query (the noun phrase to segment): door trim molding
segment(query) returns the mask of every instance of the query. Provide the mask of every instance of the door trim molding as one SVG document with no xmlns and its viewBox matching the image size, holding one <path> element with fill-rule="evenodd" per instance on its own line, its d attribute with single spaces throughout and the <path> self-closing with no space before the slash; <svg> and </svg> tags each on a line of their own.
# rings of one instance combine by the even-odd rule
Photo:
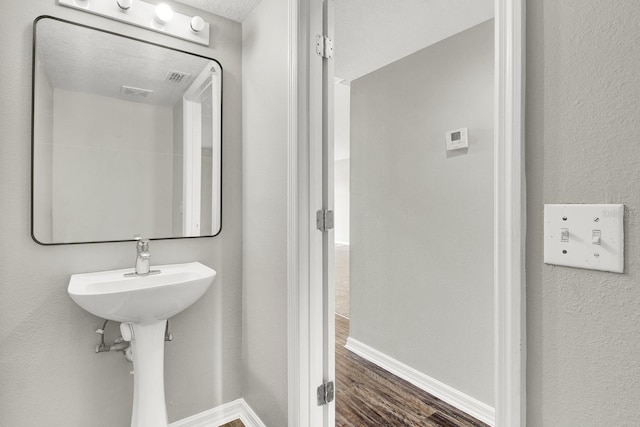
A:
<svg viewBox="0 0 640 427">
<path fill-rule="evenodd" d="M 496 80 L 495 93 L 494 212 L 494 378 L 496 427 L 524 427 L 526 423 L 526 317 L 525 270 L 526 206 L 524 155 L 525 15 L 525 0 L 496 0 L 495 21 L 495 66 Z"/>
<path fill-rule="evenodd" d="M 302 398 L 302 390 L 308 389 L 308 344 L 304 337 L 305 324 L 309 317 L 308 306 L 301 294 L 305 280 L 301 252 L 304 243 L 300 241 L 300 216 L 299 212 L 302 208 L 299 195 L 299 163 L 301 159 L 299 155 L 298 142 L 301 135 L 299 117 L 304 118 L 304 111 L 299 112 L 299 68 L 305 69 L 304 64 L 299 58 L 299 12 L 300 0 L 288 0 L 288 7 L 288 53 L 289 59 L 288 68 L 289 72 L 288 105 L 288 157 L 287 202 L 288 217 L 287 226 L 287 279 L 288 311 L 287 315 L 288 391 L 288 426 L 304 426 L 303 420 L 309 419 L 309 409 L 307 401 Z"/>
<path fill-rule="evenodd" d="M 526 427 L 526 354 L 525 251 L 526 221 L 524 159 L 525 0 L 495 0 L 495 86 L 494 213 L 494 343 L 495 413 L 497 427 Z M 319 414 L 311 405 L 315 390 L 311 385 L 315 376 L 313 356 L 314 340 L 322 340 L 313 332 L 319 319 L 312 319 L 311 313 L 321 313 L 310 297 L 311 285 L 315 280 L 310 273 L 318 268 L 310 234 L 313 228 L 311 202 L 322 189 L 313 188 L 310 174 L 313 162 L 317 162 L 309 148 L 311 116 L 319 94 L 311 90 L 310 78 L 312 46 L 309 42 L 316 17 L 318 0 L 289 0 L 289 91 L 288 234 L 288 329 L 289 381 L 288 398 L 289 426 L 325 425 L 314 418 Z"/>
<path fill-rule="evenodd" d="M 318 115 L 322 106 L 322 94 L 316 89 L 321 82 L 321 59 L 315 53 L 315 35 L 322 23 L 321 0 L 289 0 L 289 29 L 288 152 L 288 182 L 287 186 L 288 214 L 287 242 L 288 336 L 288 426 L 319 427 L 324 425 L 323 409 L 317 406 L 316 388 L 323 382 L 322 332 L 321 299 L 322 293 L 322 237 L 315 228 L 315 211 L 321 207 L 322 150 L 318 147 L 322 140 L 322 120 Z"/>
</svg>

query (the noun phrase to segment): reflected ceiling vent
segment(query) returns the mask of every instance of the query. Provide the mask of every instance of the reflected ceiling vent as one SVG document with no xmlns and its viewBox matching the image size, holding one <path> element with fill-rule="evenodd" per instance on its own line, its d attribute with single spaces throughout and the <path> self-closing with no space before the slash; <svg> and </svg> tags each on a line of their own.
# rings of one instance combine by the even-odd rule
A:
<svg viewBox="0 0 640 427">
<path fill-rule="evenodd" d="M 182 83 L 186 82 L 191 75 L 191 74 L 173 70 L 170 70 L 166 75 L 164 79 L 166 81 L 168 81 L 174 83 Z"/>
<path fill-rule="evenodd" d="M 123 85 L 121 88 L 120 92 L 124 95 L 128 97 L 141 99 L 142 98 L 148 98 L 154 91 L 152 90 L 134 87 Z"/>
</svg>

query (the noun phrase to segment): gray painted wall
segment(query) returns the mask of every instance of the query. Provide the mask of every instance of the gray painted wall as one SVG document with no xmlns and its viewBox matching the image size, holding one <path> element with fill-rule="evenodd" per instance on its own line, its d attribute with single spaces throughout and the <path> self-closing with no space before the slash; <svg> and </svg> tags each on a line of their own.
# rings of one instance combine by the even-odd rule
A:
<svg viewBox="0 0 640 427">
<path fill-rule="evenodd" d="M 549 426 L 638 426 L 638 403 L 640 399 L 640 221 L 640 58 L 640 8 L 636 0 L 541 0 L 527 2 L 526 172 L 527 176 L 527 387 L 528 425 L 532 427 Z M 618 274 L 543 265 L 543 203 L 624 203 L 627 210 L 625 222 L 625 274 Z"/>
<path fill-rule="evenodd" d="M 36 60 L 36 65 L 33 72 L 36 77 L 35 91 L 40 94 L 34 106 L 35 110 L 40 112 L 40 118 L 33 123 L 35 135 L 42 135 L 40 149 L 40 157 L 42 161 L 42 166 L 35 177 L 34 190 L 34 211 L 42 213 L 34 218 L 34 234 L 45 241 L 51 241 L 53 224 L 52 223 L 53 154 L 53 132 L 54 126 L 53 109 L 54 91 L 48 78 L 41 60 Z"/>
<path fill-rule="evenodd" d="M 92 94 L 75 92 L 55 88 L 53 100 L 53 177 L 51 210 L 52 222 L 52 238 L 48 240 L 35 233 L 37 239 L 43 243 L 118 240 L 128 239 L 137 234 L 144 236 L 171 236 L 173 163 L 173 109 L 168 106 L 146 104 Z M 42 144 L 36 144 L 37 159 L 35 168 L 48 167 L 40 155 Z M 36 140 L 41 141 L 42 135 L 36 133 Z M 146 219 L 141 227 L 140 215 Z M 37 216 L 43 215 L 43 211 L 36 211 Z"/>
<path fill-rule="evenodd" d="M 219 271 L 215 283 L 201 300 L 170 322 L 174 341 L 166 345 L 166 391 L 169 419 L 174 421 L 238 398 L 241 394 L 241 258 L 242 252 L 241 122 L 241 27 L 237 23 L 200 12 L 213 25 L 212 46 L 208 48 L 60 6 L 52 0 L 23 1 L 9 0 L 2 3 L 0 49 L 0 130 L 0 267 L 0 421 L 0 426 L 25 427 L 49 425 L 76 427 L 106 427 L 129 425 L 133 378 L 129 375 L 130 365 L 118 354 L 94 354 L 98 338 L 94 331 L 102 322 L 81 309 L 67 295 L 66 289 L 70 274 L 133 266 L 135 252 L 133 242 L 44 247 L 37 244 L 30 237 L 31 66 L 32 22 L 38 15 L 49 14 L 219 59 L 224 67 L 224 168 L 223 232 L 215 238 L 162 241 L 151 242 L 152 263 L 156 264 L 199 261 Z M 174 10 L 194 14 L 195 10 L 176 2 Z M 115 339 L 117 327 L 110 324 L 106 339 Z"/>
<path fill-rule="evenodd" d="M 489 405 L 493 403 L 493 21 L 490 20 L 353 81 L 351 87 L 351 337 Z M 444 132 L 468 126 L 471 144 L 468 150 L 446 153 Z"/>
<path fill-rule="evenodd" d="M 183 173 L 184 153 L 183 148 L 184 144 L 183 137 L 183 122 L 184 106 L 183 102 L 177 102 L 173 107 L 173 159 L 172 206 L 172 235 L 179 235 L 183 233 L 183 178 L 182 180 Z"/>
<path fill-rule="evenodd" d="M 335 226 L 334 231 L 335 241 L 340 243 L 349 244 L 349 239 L 350 227 L 349 220 L 349 188 L 350 126 L 350 86 L 340 83 L 334 83 L 334 156 L 335 160 L 334 165 L 334 173 L 335 189 L 334 196 Z"/>
<path fill-rule="evenodd" d="M 335 242 L 342 244 L 349 244 L 350 216 L 349 210 L 350 190 L 349 178 L 350 162 L 350 158 L 334 161 L 334 209 L 335 213 L 334 218 Z"/>
<path fill-rule="evenodd" d="M 287 420 L 287 189 L 288 35 L 288 3 L 281 0 L 263 0 L 243 23 L 243 236 L 243 396 L 267 426 L 286 426 Z"/>
</svg>

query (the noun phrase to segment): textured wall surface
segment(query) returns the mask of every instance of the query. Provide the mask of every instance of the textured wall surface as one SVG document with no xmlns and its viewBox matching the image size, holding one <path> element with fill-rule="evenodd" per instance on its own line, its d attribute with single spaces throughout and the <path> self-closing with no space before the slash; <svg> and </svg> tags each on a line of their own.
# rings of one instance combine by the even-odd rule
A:
<svg viewBox="0 0 640 427">
<path fill-rule="evenodd" d="M 354 81 L 351 86 L 351 323 L 350 336 L 416 369 L 489 405 L 493 403 L 493 21 L 492 19 Z M 445 152 L 445 132 L 468 126 L 470 138 L 468 150 Z"/>
<path fill-rule="evenodd" d="M 281 0 L 264 0 L 250 14 L 243 23 L 243 245 L 243 396 L 266 425 L 275 427 L 287 425 L 287 184 L 288 138 L 287 134 L 288 82 L 288 3 Z"/>
<path fill-rule="evenodd" d="M 527 66 L 526 165 L 528 198 L 527 267 L 527 384 L 528 426 L 579 426 L 586 427 L 638 425 L 640 393 L 640 233 L 640 50 L 640 6 L 633 0 L 541 0 L 527 2 Z M 624 203 L 627 211 L 625 222 L 625 274 L 618 274 L 543 265 L 543 203 Z"/>
<path fill-rule="evenodd" d="M 174 421 L 240 397 L 241 393 L 241 140 L 241 29 L 238 23 L 210 15 L 204 15 L 213 25 L 212 47 L 207 48 L 156 33 L 59 6 L 52 0 L 22 1 L 4 1 L 1 15 L 0 63 L 0 247 L 0 425 L 8 427 L 66 426 L 73 427 L 109 427 L 130 425 L 133 380 L 129 373 L 131 367 L 120 354 L 94 354 L 98 338 L 94 331 L 102 321 L 79 308 L 66 294 L 70 274 L 134 266 L 135 250 L 133 242 L 44 247 L 37 244 L 30 237 L 31 70 L 32 22 L 38 15 L 49 14 L 219 59 L 224 68 L 224 172 L 223 231 L 219 237 L 186 240 L 154 241 L 150 244 L 153 264 L 198 261 L 217 269 L 218 277 L 205 296 L 189 309 L 172 319 L 171 326 L 174 341 L 166 345 L 165 358 L 166 393 L 169 419 Z M 185 13 L 196 13 L 187 6 L 176 4 L 174 9 Z M 117 326 L 110 325 L 106 339 L 115 339 Z"/>
</svg>

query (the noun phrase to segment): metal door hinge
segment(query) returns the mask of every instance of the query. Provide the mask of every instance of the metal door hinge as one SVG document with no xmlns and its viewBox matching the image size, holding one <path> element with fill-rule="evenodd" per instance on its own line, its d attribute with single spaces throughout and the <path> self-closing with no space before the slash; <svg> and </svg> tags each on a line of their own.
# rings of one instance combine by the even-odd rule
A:
<svg viewBox="0 0 640 427">
<path fill-rule="evenodd" d="M 320 406 L 326 405 L 334 400 L 334 383 L 333 381 L 320 385 L 317 389 L 317 405 Z"/>
<path fill-rule="evenodd" d="M 316 213 L 316 221 L 317 229 L 324 232 L 334 228 L 334 212 L 331 210 L 318 210 Z"/>
<path fill-rule="evenodd" d="M 333 40 L 331 37 L 324 35 L 317 35 L 316 40 L 316 53 L 323 58 L 327 58 L 328 59 L 333 57 L 334 47 Z"/>
</svg>

